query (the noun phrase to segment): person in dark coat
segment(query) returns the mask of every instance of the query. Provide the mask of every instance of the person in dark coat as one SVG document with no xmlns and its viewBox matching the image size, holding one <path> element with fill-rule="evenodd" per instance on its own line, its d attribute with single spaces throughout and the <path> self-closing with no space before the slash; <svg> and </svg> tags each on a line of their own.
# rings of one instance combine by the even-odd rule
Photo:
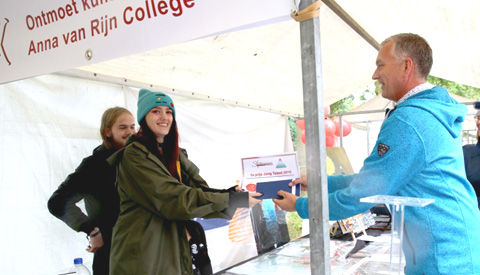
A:
<svg viewBox="0 0 480 275">
<path fill-rule="evenodd" d="M 262 194 L 256 193 L 236 192 L 235 187 L 227 189 L 212 189 L 199 174 L 199 168 L 188 159 L 184 151 L 179 148 L 179 143 L 174 104 L 169 96 L 160 92 L 153 92 L 143 89 L 139 93 L 137 119 L 140 125 L 138 133 L 130 138 L 124 148 L 107 160 L 118 169 L 118 190 L 120 198 L 120 213 L 113 231 L 110 265 L 110 274 L 121 275 L 139 274 L 148 275 L 190 275 L 205 272 L 211 273 L 210 269 L 205 269 L 201 266 L 192 266 L 192 256 L 196 265 L 203 262 L 208 264 L 208 260 L 201 257 L 207 251 L 198 246 L 206 245 L 201 229 L 190 222 L 195 217 L 231 219 L 237 207 L 250 207 L 260 202 L 256 197 Z M 200 239 L 195 238 L 200 235 Z"/>
<path fill-rule="evenodd" d="M 116 151 L 122 148 L 130 135 L 135 132 L 135 121 L 133 116 L 127 109 L 120 107 L 114 107 L 105 111 L 102 117 L 100 131 L 103 143 L 93 150 L 93 154 L 85 158 L 73 173 L 71 173 L 52 195 L 47 203 L 50 213 L 64 222 L 75 231 L 86 233 L 90 244 L 86 250 L 95 254 L 92 269 L 94 275 L 108 275 L 112 229 L 118 216 L 119 208 L 119 200 L 115 184 L 116 176 L 114 168 L 109 165 L 106 160 Z M 75 204 L 84 198 L 87 215 Z"/>
<path fill-rule="evenodd" d="M 479 140 L 480 132 L 480 110 L 475 117 L 477 129 L 477 144 L 472 144 L 464 145 L 463 148 L 464 157 L 466 174 L 468 180 L 472 185 L 475 191 L 479 205 L 480 210 L 480 144 Z"/>
</svg>

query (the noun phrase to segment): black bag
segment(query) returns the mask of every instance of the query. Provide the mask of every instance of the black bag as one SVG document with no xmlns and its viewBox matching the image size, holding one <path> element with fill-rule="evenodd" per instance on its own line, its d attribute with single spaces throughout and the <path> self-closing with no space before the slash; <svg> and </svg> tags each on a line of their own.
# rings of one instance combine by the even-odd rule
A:
<svg viewBox="0 0 480 275">
<path fill-rule="evenodd" d="M 205 232 L 201 224 L 192 220 L 186 221 L 186 227 L 191 237 L 189 243 L 192 259 L 193 266 L 195 275 L 209 275 L 213 274 L 212 266 L 211 265 L 211 261 L 208 255 L 207 245 L 206 240 Z"/>
</svg>

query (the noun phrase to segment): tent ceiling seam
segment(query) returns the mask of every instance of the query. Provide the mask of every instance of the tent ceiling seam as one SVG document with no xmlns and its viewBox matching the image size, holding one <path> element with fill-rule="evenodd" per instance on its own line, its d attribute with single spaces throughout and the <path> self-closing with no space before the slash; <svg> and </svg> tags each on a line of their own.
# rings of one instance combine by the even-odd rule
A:
<svg viewBox="0 0 480 275">
<path fill-rule="evenodd" d="M 302 114 L 286 112 L 248 103 L 220 98 L 198 93 L 185 91 L 178 89 L 165 87 L 157 85 L 131 80 L 124 78 L 105 75 L 92 72 L 83 71 L 78 69 L 72 69 L 54 73 L 54 74 L 71 76 L 86 79 L 121 85 L 121 86 L 128 85 L 128 86 L 141 89 L 142 88 L 161 91 L 168 93 L 171 95 L 204 100 L 206 101 L 219 102 L 227 105 L 239 107 L 261 111 L 278 114 L 291 117 L 302 117 Z"/>
</svg>

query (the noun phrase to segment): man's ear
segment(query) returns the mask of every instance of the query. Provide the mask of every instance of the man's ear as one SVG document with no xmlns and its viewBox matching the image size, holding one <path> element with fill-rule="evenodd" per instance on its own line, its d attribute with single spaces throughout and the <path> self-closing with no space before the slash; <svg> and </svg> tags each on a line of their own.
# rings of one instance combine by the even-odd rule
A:
<svg viewBox="0 0 480 275">
<path fill-rule="evenodd" d="M 404 62 L 403 67 L 404 65 L 404 71 L 406 75 L 408 75 L 415 70 L 415 65 L 413 61 L 410 57 L 406 57 L 403 62 Z"/>
<path fill-rule="evenodd" d="M 105 128 L 104 132 L 105 130 L 105 135 L 110 138 L 112 137 L 112 132 L 110 128 Z"/>
</svg>

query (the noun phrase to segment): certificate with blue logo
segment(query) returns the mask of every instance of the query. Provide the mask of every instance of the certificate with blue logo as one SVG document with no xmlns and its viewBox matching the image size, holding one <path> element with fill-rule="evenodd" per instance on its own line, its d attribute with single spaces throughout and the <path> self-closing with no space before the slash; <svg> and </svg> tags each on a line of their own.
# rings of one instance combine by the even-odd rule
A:
<svg viewBox="0 0 480 275">
<path fill-rule="evenodd" d="M 296 152 L 276 155 L 257 157 L 242 158 L 242 189 L 252 192 L 259 192 L 263 194 L 260 199 L 278 198 L 277 193 L 280 190 L 284 190 L 292 193 L 298 196 L 300 192 L 300 184 L 291 189 L 288 185 L 291 181 L 300 177 L 298 161 Z"/>
</svg>

